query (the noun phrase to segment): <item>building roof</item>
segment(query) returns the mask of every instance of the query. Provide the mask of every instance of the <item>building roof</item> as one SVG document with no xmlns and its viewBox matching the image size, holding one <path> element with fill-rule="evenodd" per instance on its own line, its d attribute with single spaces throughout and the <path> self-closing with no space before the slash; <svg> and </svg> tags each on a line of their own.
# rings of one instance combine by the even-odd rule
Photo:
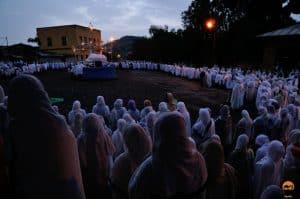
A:
<svg viewBox="0 0 300 199">
<path fill-rule="evenodd" d="M 256 37 L 274 37 L 289 36 L 293 36 L 300 35 L 300 23 L 293 25 L 288 27 L 276 30 L 259 35 Z"/>
<path fill-rule="evenodd" d="M 73 28 L 77 28 L 75 27 L 80 28 L 85 28 L 86 29 L 90 27 L 87 27 L 75 24 L 70 24 L 72 25 L 65 25 L 55 26 L 43 27 L 39 27 L 36 29 L 45 29 L 60 28 L 66 28 L 68 27 Z M 95 31 L 99 31 L 100 33 L 100 30 L 98 29 L 94 29 L 96 28 L 92 29 Z"/>
</svg>

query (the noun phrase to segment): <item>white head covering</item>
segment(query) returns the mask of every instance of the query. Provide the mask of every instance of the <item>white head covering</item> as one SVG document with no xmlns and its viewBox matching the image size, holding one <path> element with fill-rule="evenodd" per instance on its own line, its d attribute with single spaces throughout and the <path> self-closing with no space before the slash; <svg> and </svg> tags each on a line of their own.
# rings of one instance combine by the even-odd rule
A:
<svg viewBox="0 0 300 199">
<path fill-rule="evenodd" d="M 257 136 L 255 142 L 256 145 L 260 147 L 261 146 L 267 143 L 269 143 L 269 137 L 263 134 L 261 134 Z"/>
<path fill-rule="evenodd" d="M 237 142 L 235 148 L 235 149 L 242 150 L 247 150 L 248 142 L 249 144 L 249 139 L 247 135 L 246 134 L 242 134 L 238 137 Z"/>
<path fill-rule="evenodd" d="M 200 108 L 199 111 L 199 116 L 198 120 L 201 120 L 204 125 L 207 125 L 211 120 L 210 112 L 209 112 L 208 108 Z"/>
<path fill-rule="evenodd" d="M 241 114 L 243 118 L 244 118 L 249 121 L 249 120 L 253 120 L 250 118 L 250 116 L 247 110 L 242 110 Z"/>
<path fill-rule="evenodd" d="M 168 108 L 167 103 L 165 102 L 160 102 L 159 105 L 158 110 L 161 112 L 165 112 L 169 111 Z"/>
<path fill-rule="evenodd" d="M 97 96 L 97 104 L 102 105 L 106 105 L 105 102 L 105 100 L 103 96 Z"/>
<path fill-rule="evenodd" d="M 75 111 L 76 111 L 80 110 L 81 106 L 81 104 L 79 100 L 77 100 L 73 102 L 72 110 Z"/>
<path fill-rule="evenodd" d="M 277 140 L 273 140 L 275 141 L 270 142 L 270 144 L 268 148 L 268 156 L 275 162 L 276 162 L 280 161 L 284 154 L 284 148 L 283 144 L 279 141 Z"/>
<path fill-rule="evenodd" d="M 177 109 L 180 113 L 184 113 L 188 112 L 186 108 L 185 103 L 181 101 L 180 100 L 177 104 Z"/>
</svg>

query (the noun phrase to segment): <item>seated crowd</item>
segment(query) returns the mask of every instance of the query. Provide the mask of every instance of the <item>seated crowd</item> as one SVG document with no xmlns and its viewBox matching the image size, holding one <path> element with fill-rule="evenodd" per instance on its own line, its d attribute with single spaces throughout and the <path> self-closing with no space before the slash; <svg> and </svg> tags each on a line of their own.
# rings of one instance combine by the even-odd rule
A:
<svg viewBox="0 0 300 199">
<path fill-rule="evenodd" d="M 88 111 L 81 108 L 81 101 L 75 100 L 71 111 L 65 116 L 60 114 L 57 106 L 52 106 L 43 85 L 36 77 L 28 75 L 20 75 L 11 80 L 6 98 L 0 86 L 0 198 L 7 198 L 116 198 L 159 198 L 248 199 L 275 199 L 287 194 L 300 199 L 300 99 L 296 97 L 292 104 L 282 103 L 275 99 L 273 93 L 258 107 L 259 116 L 252 120 L 248 109 L 255 107 L 255 100 L 247 102 L 238 108 L 247 107 L 241 111 L 242 119 L 234 126 L 231 115 L 231 107 L 224 105 L 220 108 L 219 115 L 214 119 L 209 108 L 199 108 L 199 118 L 192 125 L 190 115 L 184 102 L 176 100 L 172 93 L 167 93 L 165 101 L 161 102 L 156 111 L 149 99 L 144 100 L 144 106 L 139 109 L 133 99 L 129 100 L 126 107 L 122 99 L 116 99 L 111 110 L 103 96 L 97 96 L 95 105 Z M 291 181 L 296 189 L 281 190 L 284 181 Z"/>
</svg>

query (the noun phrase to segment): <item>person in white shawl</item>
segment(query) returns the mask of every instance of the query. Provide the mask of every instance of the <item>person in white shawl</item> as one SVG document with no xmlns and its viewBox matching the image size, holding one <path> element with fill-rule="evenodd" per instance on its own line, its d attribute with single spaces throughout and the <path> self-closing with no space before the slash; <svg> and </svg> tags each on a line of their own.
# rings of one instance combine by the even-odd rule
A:
<svg viewBox="0 0 300 199">
<path fill-rule="evenodd" d="M 212 137 L 211 136 L 215 134 L 215 124 L 213 119 L 211 118 L 210 113 L 208 108 L 200 108 L 199 111 L 199 117 L 194 125 L 193 124 L 192 131 L 192 137 L 194 140 L 199 151 L 202 151 L 203 147 L 201 146 Z"/>
<path fill-rule="evenodd" d="M 114 145 L 115 149 L 115 153 L 113 155 L 113 159 L 117 158 L 120 154 L 124 152 L 124 141 L 123 137 L 124 131 L 127 125 L 127 124 L 126 120 L 122 119 L 119 119 L 117 122 L 117 129 L 113 132 L 112 137 L 112 142 Z"/>
<path fill-rule="evenodd" d="M 123 117 L 123 116 L 126 112 L 127 111 L 125 107 L 123 107 L 123 100 L 121 99 L 117 99 L 114 103 L 114 107 L 111 112 L 110 115 L 110 126 L 112 130 L 115 130 L 116 128 L 118 118 L 119 119 Z"/>
<path fill-rule="evenodd" d="M 157 117 L 155 112 L 153 111 L 151 111 L 151 112 L 147 114 L 146 119 L 146 127 L 144 127 L 146 130 L 149 136 L 150 136 L 152 140 L 153 142 L 154 128 L 155 122 L 156 122 L 158 118 Z"/>
<path fill-rule="evenodd" d="M 12 186 L 14 195 L 7 198 L 26 198 L 37 199 L 42 198 L 47 199 L 51 199 L 55 198 L 60 199 L 66 198 L 85 199 L 76 141 L 74 136 L 63 118 L 52 109 L 47 93 L 42 84 L 36 77 L 28 75 L 21 75 L 14 78 L 10 83 L 8 93 L 8 111 L 11 118 L 10 123 L 10 135 L 12 146 L 11 150 L 13 150 L 10 168 Z"/>
<path fill-rule="evenodd" d="M 295 162 L 294 156 L 293 156 L 292 152 L 292 148 L 296 146 L 299 147 L 300 147 L 300 129 L 293 129 L 295 130 L 291 131 L 289 138 L 288 145 L 286 149 L 286 154 L 284 160 L 285 169 L 289 169 L 293 167 Z"/>
<path fill-rule="evenodd" d="M 254 185 L 254 198 L 260 198 L 262 192 L 270 185 L 275 185 L 280 186 L 282 174 L 283 172 L 283 160 L 282 158 L 284 154 L 284 147 L 282 143 L 279 141 L 275 140 L 270 143 L 268 150 L 267 156 L 262 159 L 255 164 Z"/>
<path fill-rule="evenodd" d="M 243 101 L 244 103 L 244 91 L 243 84 L 241 83 L 236 83 L 232 90 L 231 101 L 230 99 L 231 104 L 231 108 L 234 109 L 239 109 L 244 105 Z"/>
<path fill-rule="evenodd" d="M 169 112 L 168 106 L 166 102 L 160 102 L 158 107 L 158 111 L 156 112 L 156 116 L 159 117 L 162 113 Z"/>
<path fill-rule="evenodd" d="M 261 134 L 256 137 L 255 144 L 257 149 L 255 159 L 255 163 L 257 162 L 266 156 L 267 154 L 268 149 L 269 145 L 269 137 L 263 134 Z"/>
<path fill-rule="evenodd" d="M 3 103 L 3 102 L 5 95 L 4 91 L 1 85 L 0 86 L 0 104 Z"/>
<path fill-rule="evenodd" d="M 185 102 L 181 102 L 181 101 L 177 103 L 177 111 L 181 113 L 185 120 L 186 127 L 186 131 L 188 136 L 191 137 L 191 122 L 190 115 L 184 103 Z"/>
<path fill-rule="evenodd" d="M 81 109 L 81 104 L 79 100 L 77 100 L 73 102 L 72 110 L 68 113 L 68 120 L 70 125 L 73 124 L 73 123 L 75 119 L 75 115 L 78 113 L 82 114 L 83 117 L 87 116 L 86 115 L 86 111 L 83 109 Z"/>
<path fill-rule="evenodd" d="M 170 112 L 162 115 L 155 124 L 154 140 L 152 154 L 149 158 L 144 161 L 133 175 L 130 180 L 128 188 L 129 192 L 129 198 L 134 199 L 167 198 L 175 197 L 180 198 L 204 198 L 204 185 L 207 179 L 207 171 L 203 157 L 197 150 L 194 145 L 189 139 L 185 130 L 185 122 L 183 117 L 177 112 Z"/>
<path fill-rule="evenodd" d="M 253 138 L 253 122 L 247 110 L 243 110 L 241 113 L 242 117 L 242 120 L 241 118 L 236 126 L 235 140 L 238 136 L 244 133 L 247 135 L 250 141 L 251 142 Z"/>
<path fill-rule="evenodd" d="M 254 105 L 255 105 L 256 95 L 256 86 L 254 81 L 250 81 L 247 85 L 245 93 L 245 100 L 248 106 L 249 105 L 251 108 L 253 104 Z"/>
<path fill-rule="evenodd" d="M 103 96 L 97 96 L 97 103 L 93 106 L 92 111 L 94 113 L 98 115 L 100 115 L 104 118 L 106 123 L 108 123 L 109 119 L 110 111 L 109 107 L 106 105 L 105 100 Z"/>
</svg>

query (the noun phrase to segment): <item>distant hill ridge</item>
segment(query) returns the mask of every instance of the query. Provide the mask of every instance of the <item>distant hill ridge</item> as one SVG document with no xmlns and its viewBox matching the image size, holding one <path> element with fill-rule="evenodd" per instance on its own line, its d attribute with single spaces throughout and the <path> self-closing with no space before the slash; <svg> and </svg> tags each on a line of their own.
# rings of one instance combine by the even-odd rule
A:
<svg viewBox="0 0 300 199">
<path fill-rule="evenodd" d="M 119 54 L 124 58 L 126 58 L 131 51 L 132 51 L 133 45 L 135 42 L 139 40 L 144 38 L 145 37 L 133 36 L 125 36 L 118 39 L 116 40 L 112 43 L 109 42 L 104 45 L 104 48 L 109 49 L 110 49 L 112 44 L 113 48 L 113 53 L 115 54 Z"/>
</svg>

